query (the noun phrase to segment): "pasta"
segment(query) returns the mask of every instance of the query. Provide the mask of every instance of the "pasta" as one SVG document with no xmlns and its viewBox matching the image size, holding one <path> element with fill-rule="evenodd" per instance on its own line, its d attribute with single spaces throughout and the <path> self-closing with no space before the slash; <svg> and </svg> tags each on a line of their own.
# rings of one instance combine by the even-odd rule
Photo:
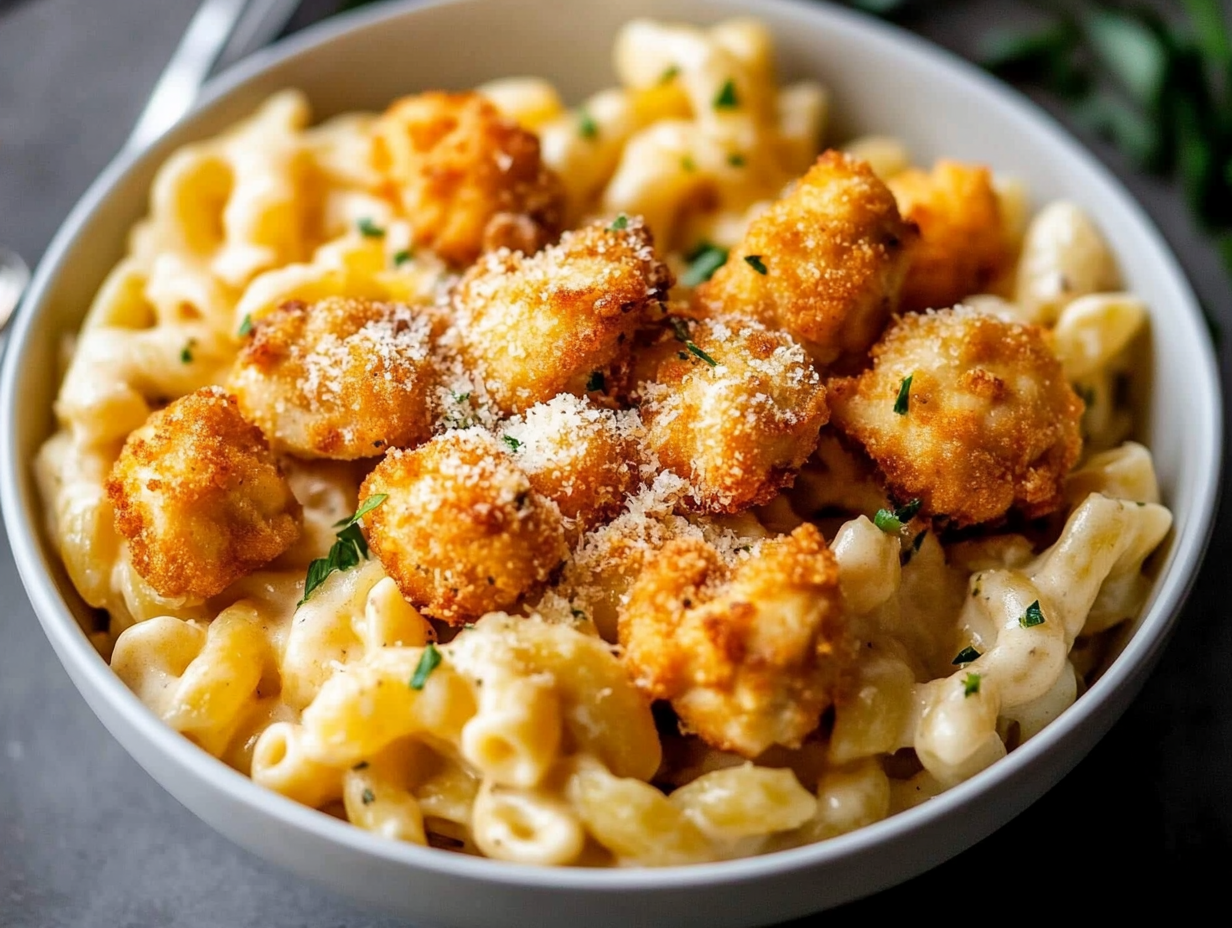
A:
<svg viewBox="0 0 1232 928">
<path fill-rule="evenodd" d="M 1025 187 L 988 166 L 949 160 L 919 166 L 902 140 L 879 134 L 823 149 L 829 96 L 819 84 L 777 84 L 769 33 L 754 19 L 701 28 L 642 20 L 626 24 L 613 43 L 618 84 L 571 107 L 541 78 L 501 78 L 469 92 L 425 92 L 315 125 L 304 96 L 284 90 L 226 133 L 176 151 L 159 170 L 148 210 L 69 343 L 53 434 L 35 461 L 50 532 L 81 599 L 107 616 L 91 637 L 116 674 L 164 723 L 269 789 L 391 840 L 542 866 L 675 866 L 765 853 L 840 836 L 926 801 L 997 762 L 1066 711 L 1090 681 L 1095 646 L 1142 609 L 1171 520 L 1126 395 L 1151 313 L 1125 286 L 1097 224 L 1075 203 L 1050 203 L 1032 216 Z"/>
</svg>

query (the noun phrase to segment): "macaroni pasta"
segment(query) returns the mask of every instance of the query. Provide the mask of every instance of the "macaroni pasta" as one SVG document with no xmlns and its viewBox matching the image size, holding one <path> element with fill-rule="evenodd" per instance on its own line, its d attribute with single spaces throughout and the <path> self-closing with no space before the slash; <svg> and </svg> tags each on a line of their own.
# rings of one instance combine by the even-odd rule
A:
<svg viewBox="0 0 1232 928">
<path fill-rule="evenodd" d="M 1138 613 L 1151 591 L 1150 559 L 1172 524 L 1125 394 L 1150 311 L 1127 291 L 1096 223 L 1075 203 L 1050 203 L 1032 216 L 1022 184 L 959 161 L 921 168 L 893 135 L 866 136 L 823 154 L 828 92 L 816 83 L 776 84 L 769 32 L 741 18 L 709 28 L 631 21 L 614 40 L 618 85 L 569 107 L 549 83 L 529 76 L 495 80 L 468 94 L 426 93 L 314 125 L 306 98 L 285 90 L 221 136 L 183 147 L 159 169 L 145 217 L 69 343 L 54 432 L 35 462 L 51 534 L 80 597 L 107 617 L 92 638 L 117 675 L 168 725 L 270 789 L 390 839 L 538 865 L 667 866 L 759 854 L 844 834 L 928 799 L 1001 759 L 1071 706 L 1089 680 L 1091 643 Z"/>
</svg>

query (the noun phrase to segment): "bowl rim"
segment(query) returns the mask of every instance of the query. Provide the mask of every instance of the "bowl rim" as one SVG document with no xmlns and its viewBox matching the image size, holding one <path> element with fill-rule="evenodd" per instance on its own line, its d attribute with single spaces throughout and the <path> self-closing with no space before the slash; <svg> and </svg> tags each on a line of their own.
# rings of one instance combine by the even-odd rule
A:
<svg viewBox="0 0 1232 928">
<path fill-rule="evenodd" d="M 1034 738 L 982 772 L 925 803 L 834 839 L 754 857 L 662 868 L 607 868 L 543 867 L 449 853 L 383 838 L 261 787 L 162 723 L 112 672 L 78 624 L 42 558 L 55 556 L 41 530 L 41 513 L 25 504 L 32 481 L 29 462 L 17 456 L 18 423 L 22 420 L 17 394 L 22 359 L 48 306 L 46 296 L 87 221 L 126 175 L 152 157 L 165 158 L 167 136 L 190 124 L 201 112 L 279 63 L 326 45 L 342 34 L 444 5 L 469 3 L 474 0 L 428 0 L 416 3 L 383 3 L 331 17 L 250 56 L 210 82 L 188 114 L 147 149 L 120 152 L 87 189 L 57 231 L 39 263 L 12 328 L 0 378 L 0 506 L 18 570 L 40 624 L 83 697 L 97 715 L 94 699 L 101 699 L 138 736 L 188 774 L 252 814 L 273 816 L 280 824 L 363 855 L 437 874 L 519 887 L 602 892 L 621 889 L 668 890 L 718 883 L 732 884 L 822 867 L 842 857 L 859 856 L 938 822 L 971 803 L 989 800 L 1008 782 L 1042 767 L 1049 755 L 1087 726 L 1098 726 L 1120 688 L 1134 688 L 1160 652 L 1198 573 L 1213 528 L 1222 466 L 1223 397 L 1214 354 L 1195 295 L 1172 250 L 1145 210 L 1115 175 L 1043 108 L 952 52 L 904 29 L 847 9 L 799 0 L 762 0 L 761 8 L 815 19 L 821 26 L 857 35 L 861 41 L 890 42 L 920 67 L 949 73 L 1009 113 L 1091 175 L 1139 228 L 1168 285 L 1182 297 L 1179 315 L 1206 396 L 1197 415 L 1205 420 L 1194 449 L 1201 457 L 1193 499 L 1208 502 L 1192 513 L 1184 535 L 1175 538 L 1171 570 L 1159 578 L 1149 611 L 1118 657 L 1082 697 Z"/>
</svg>

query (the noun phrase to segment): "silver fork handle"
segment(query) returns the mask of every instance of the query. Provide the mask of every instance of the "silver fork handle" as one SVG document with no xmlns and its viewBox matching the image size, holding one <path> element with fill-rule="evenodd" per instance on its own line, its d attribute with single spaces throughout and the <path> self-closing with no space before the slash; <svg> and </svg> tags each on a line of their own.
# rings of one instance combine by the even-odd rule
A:
<svg viewBox="0 0 1232 928">
<path fill-rule="evenodd" d="M 191 107 L 206 80 L 218 70 L 230 65 L 269 42 L 279 34 L 299 5 L 299 0 L 204 0 L 195 14 L 170 60 L 158 80 L 148 101 L 124 146 L 125 150 L 139 150 L 147 146 L 178 121 Z"/>
</svg>

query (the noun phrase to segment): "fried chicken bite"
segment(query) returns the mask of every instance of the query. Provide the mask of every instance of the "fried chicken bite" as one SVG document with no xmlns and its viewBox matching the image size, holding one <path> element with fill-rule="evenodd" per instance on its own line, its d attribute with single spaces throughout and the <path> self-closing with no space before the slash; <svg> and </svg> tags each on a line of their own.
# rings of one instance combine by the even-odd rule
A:
<svg viewBox="0 0 1232 928">
<path fill-rule="evenodd" d="M 622 217 L 611 223 L 595 223 L 564 234 L 558 244 L 530 257 L 507 251 L 488 253 L 464 276 L 454 293 L 455 331 L 464 363 L 482 375 L 490 397 L 504 415 L 519 413 L 564 391 L 582 396 L 591 377 L 611 364 L 626 347 L 646 307 L 664 298 L 673 281 L 669 270 L 656 255 L 651 234 L 639 218 Z"/>
<path fill-rule="evenodd" d="M 825 152 L 792 190 L 751 223 L 742 241 L 732 250 L 726 263 L 694 293 L 698 305 L 710 313 L 751 315 L 770 326 L 788 330 L 820 363 L 830 363 L 845 355 L 860 355 L 875 341 L 896 306 L 899 291 L 917 235 L 915 227 L 901 218 L 893 195 L 866 163 L 833 150 Z"/>
<path fill-rule="evenodd" d="M 728 317 L 691 321 L 673 316 L 657 342 L 640 352 L 638 370 L 647 372 L 647 379 L 638 385 L 636 395 L 646 429 L 646 444 L 661 464 L 691 483 L 691 505 L 700 512 L 734 513 L 765 502 L 793 481 L 796 472 L 817 446 L 819 431 L 829 417 L 823 386 L 806 353 L 787 333 L 769 329 L 748 317 Z"/>
<path fill-rule="evenodd" d="M 905 220 L 918 226 L 921 235 L 902 286 L 899 305 L 902 311 L 949 307 L 968 296 L 983 292 L 1005 272 L 1013 257 L 991 173 L 986 166 L 939 160 L 930 174 L 913 167 L 894 176 L 887 183 Z"/>
<path fill-rule="evenodd" d="M 138 573 L 162 596 L 207 599 L 284 552 L 300 534 L 301 508 L 259 429 L 244 419 L 234 398 L 213 386 L 182 397 L 156 413 L 129 436 L 111 472 L 106 491 L 113 506 L 116 530 L 128 540 L 132 562 Z"/>
<path fill-rule="evenodd" d="M 442 326 L 429 310 L 359 299 L 329 298 L 310 304 L 291 300 L 255 323 L 237 358 L 228 383 L 246 417 L 260 426 L 276 450 L 307 458 L 355 459 L 378 456 L 391 447 L 413 447 L 431 437 L 433 424 L 431 401 L 440 377 L 432 356 L 434 335 Z"/>
<path fill-rule="evenodd" d="M 1062 483 L 1081 451 L 1080 422 L 1084 406 L 1069 385 L 1041 329 L 1002 320 L 963 306 L 936 312 L 907 315 L 898 320 L 872 350 L 875 366 L 858 376 L 831 380 L 828 384 L 834 427 L 864 448 L 882 472 L 892 496 L 901 503 L 919 498 L 924 515 L 943 517 L 960 527 L 1000 519 L 1014 506 L 1031 518 L 1049 513 L 1062 504 Z"/>
<path fill-rule="evenodd" d="M 430 248 L 455 267 L 471 264 L 484 249 L 506 247 L 531 254 L 556 237 L 563 221 L 564 188 L 558 176 L 541 162 L 539 138 L 502 116 L 493 104 L 476 92 L 452 93 L 433 91 L 399 99 L 375 122 L 372 155 L 375 169 L 385 178 L 386 196 L 400 204 L 413 226 L 414 244 Z"/>
<path fill-rule="evenodd" d="M 816 528 L 806 523 L 789 535 L 765 541 L 735 568 L 727 567 L 712 546 L 694 539 L 671 540 L 642 570 L 619 617 L 619 639 L 629 676 L 653 698 L 670 700 L 683 725 L 712 746 L 753 758 L 775 744 L 795 748 L 818 726 L 821 714 L 830 705 L 849 652 L 836 560 Z"/>
<path fill-rule="evenodd" d="M 459 625 L 493 611 L 510 609 L 524 595 L 542 584 L 567 555 L 562 517 L 554 503 L 537 493 L 497 439 L 481 428 L 448 432 L 412 451 L 391 450 L 369 475 L 360 490 L 360 500 L 384 493 L 388 497 L 367 516 L 369 543 L 408 601 L 432 617 Z"/>
<path fill-rule="evenodd" d="M 534 491 L 555 502 L 563 515 L 581 532 L 617 514 L 623 506 L 627 493 L 640 482 L 640 445 L 641 421 L 636 410 L 618 411 L 597 407 L 589 400 L 562 393 L 546 403 L 538 404 L 501 426 L 501 435 L 518 467 L 526 474 Z"/>
</svg>

